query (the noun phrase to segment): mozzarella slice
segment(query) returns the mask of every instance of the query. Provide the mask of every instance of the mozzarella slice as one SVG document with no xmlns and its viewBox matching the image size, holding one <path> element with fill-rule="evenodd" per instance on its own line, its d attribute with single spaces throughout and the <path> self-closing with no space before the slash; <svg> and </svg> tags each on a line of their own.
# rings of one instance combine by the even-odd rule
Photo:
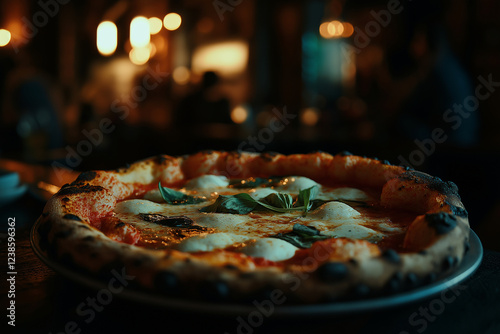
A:
<svg viewBox="0 0 500 334">
<path fill-rule="evenodd" d="M 143 200 L 135 199 L 133 200 L 127 200 L 117 203 L 115 208 L 115 212 L 124 214 L 125 213 L 132 214 L 136 215 L 140 213 L 160 213 L 164 211 L 165 205 L 160 204 L 152 202 L 148 200 Z"/>
<path fill-rule="evenodd" d="M 182 241 L 177 245 L 177 249 L 184 252 L 211 251 L 215 249 L 223 249 L 237 242 L 241 242 L 249 238 L 244 236 L 228 233 L 214 233 L 210 234 L 199 235 L 186 239 Z"/>
<path fill-rule="evenodd" d="M 241 250 L 244 254 L 255 257 L 261 257 L 271 261 L 280 261 L 288 259 L 294 256 L 295 252 L 298 248 L 287 242 L 283 240 L 275 238 L 262 238 L 249 243 L 246 247 L 245 245 Z"/>
<path fill-rule="evenodd" d="M 343 237 L 353 239 L 368 240 L 366 241 L 374 242 L 379 240 L 383 238 L 384 234 L 381 233 L 369 228 L 365 227 L 361 225 L 353 224 L 342 224 L 337 227 L 332 231 L 323 232 L 325 235 L 334 236 L 338 238 Z"/>
<path fill-rule="evenodd" d="M 155 189 L 148 192 L 144 195 L 144 199 L 147 200 L 158 203 L 165 203 L 165 202 L 162 197 L 159 190 L 157 189 Z"/>
<path fill-rule="evenodd" d="M 185 189 L 192 190 L 207 190 L 226 187 L 229 185 L 229 181 L 226 176 L 214 175 L 205 175 L 189 180 L 185 185 Z"/>
<path fill-rule="evenodd" d="M 265 197 L 273 193 L 277 193 L 277 191 L 270 188 L 259 188 L 257 189 L 252 189 L 254 190 L 249 192 L 249 193 L 252 198 L 256 199 L 260 199 Z"/>
<path fill-rule="evenodd" d="M 301 190 L 309 188 L 313 186 L 317 186 L 320 187 L 320 185 L 311 179 L 310 179 L 306 177 L 296 176 L 291 176 L 293 177 L 288 177 L 284 179 L 280 182 L 280 185 L 276 187 L 276 189 L 283 190 L 290 192 L 298 192 Z"/>
<path fill-rule="evenodd" d="M 243 215 L 230 214 L 218 213 L 204 213 L 197 217 L 196 218 L 196 223 L 204 227 L 217 229 L 219 231 L 233 231 L 236 229 L 245 229 L 245 226 L 240 226 L 250 222 L 251 218 L 247 216 Z"/>
<path fill-rule="evenodd" d="M 308 217 L 312 219 L 316 219 L 324 221 L 340 220 L 356 218 L 360 217 L 361 215 L 360 213 L 348 205 L 340 202 L 333 201 L 324 204 L 315 210 L 309 213 Z"/>
</svg>

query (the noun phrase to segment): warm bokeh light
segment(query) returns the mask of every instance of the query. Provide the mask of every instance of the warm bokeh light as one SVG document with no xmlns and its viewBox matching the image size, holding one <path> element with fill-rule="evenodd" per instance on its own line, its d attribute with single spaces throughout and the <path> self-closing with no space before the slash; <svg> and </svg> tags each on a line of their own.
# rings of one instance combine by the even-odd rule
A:
<svg viewBox="0 0 500 334">
<path fill-rule="evenodd" d="M 97 47 L 100 54 L 107 56 L 112 55 L 115 51 L 117 47 L 118 37 L 118 33 L 116 25 L 110 21 L 102 21 L 97 28 Z"/>
<path fill-rule="evenodd" d="M 184 85 L 188 83 L 190 79 L 190 73 L 189 69 L 184 66 L 180 66 L 176 68 L 175 68 L 172 74 L 173 79 L 176 83 L 180 85 Z"/>
<path fill-rule="evenodd" d="M 0 47 L 4 47 L 5 46 L 9 43 L 11 39 L 11 35 L 10 31 L 9 31 L 5 29 L 0 29 Z"/>
<path fill-rule="evenodd" d="M 304 124 L 308 126 L 312 126 L 316 125 L 319 120 L 319 111 L 315 108 L 307 108 L 302 111 L 302 112 L 300 116 L 300 121 Z"/>
<path fill-rule="evenodd" d="M 235 123 L 240 124 L 246 121 L 248 117 L 248 110 L 243 106 L 236 106 L 231 112 L 230 116 L 232 121 Z"/>
<path fill-rule="evenodd" d="M 348 22 L 344 22 L 343 24 L 343 28 L 344 28 L 343 32 L 341 36 L 342 37 L 346 38 L 352 36 L 352 35 L 354 32 L 354 28 L 352 24 Z"/>
<path fill-rule="evenodd" d="M 200 74 L 209 71 L 215 71 L 223 75 L 228 75 L 241 73 L 246 69 L 248 61 L 248 44 L 243 41 L 228 41 L 226 42 L 216 43 L 199 47 L 194 51 L 192 59 L 192 70 L 196 73 Z"/>
<path fill-rule="evenodd" d="M 136 65 L 142 65 L 146 63 L 150 58 L 150 54 L 151 50 L 149 46 L 145 46 L 147 47 L 138 47 L 132 48 L 132 49 L 129 53 L 129 57 L 132 63 Z"/>
<path fill-rule="evenodd" d="M 182 19 L 180 15 L 176 13 L 170 13 L 165 16 L 163 20 L 163 24 L 166 29 L 171 31 L 176 30 L 179 28 L 182 22 Z"/>
<path fill-rule="evenodd" d="M 152 35 L 156 34 L 160 32 L 163 26 L 163 23 L 161 19 L 157 17 L 151 17 L 150 19 L 149 17 L 150 34 Z"/>
<path fill-rule="evenodd" d="M 320 25 L 319 29 L 320 35 L 324 38 L 330 38 L 330 35 L 328 29 L 329 22 L 324 22 Z"/>
<path fill-rule="evenodd" d="M 324 22 L 320 25 L 319 30 L 321 37 L 327 39 L 345 37 L 343 38 L 349 37 L 353 34 L 354 28 L 352 24 L 347 22 L 341 22 L 337 20 L 334 20 L 329 22 Z"/>
<path fill-rule="evenodd" d="M 327 28 L 330 36 L 333 37 L 340 37 L 344 31 L 344 27 L 342 23 L 340 21 L 334 20 L 329 23 Z"/>
<path fill-rule="evenodd" d="M 144 47 L 148 45 L 150 41 L 150 27 L 149 20 L 142 16 L 138 16 L 133 19 L 130 24 L 130 43 L 133 48 L 140 48 Z"/>
</svg>

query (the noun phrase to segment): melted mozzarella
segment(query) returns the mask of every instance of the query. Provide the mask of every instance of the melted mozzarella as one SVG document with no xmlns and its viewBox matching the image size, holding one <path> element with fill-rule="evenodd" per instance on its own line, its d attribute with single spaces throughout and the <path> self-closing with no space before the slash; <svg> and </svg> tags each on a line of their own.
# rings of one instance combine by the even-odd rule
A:
<svg viewBox="0 0 500 334">
<path fill-rule="evenodd" d="M 214 233 L 212 234 L 207 234 L 199 235 L 186 239 L 182 241 L 177 245 L 177 249 L 184 252 L 211 251 L 215 249 L 223 249 L 234 244 L 234 243 L 244 241 L 247 237 L 235 234 L 227 233 Z"/>
<path fill-rule="evenodd" d="M 283 240 L 275 238 L 262 238 L 251 242 L 241 250 L 244 254 L 255 257 L 260 257 L 265 258 L 272 261 L 280 261 L 288 259 L 294 256 L 295 252 L 298 248 L 287 242 Z"/>
<path fill-rule="evenodd" d="M 348 205 L 341 202 L 333 202 L 329 202 L 324 204 L 315 210 L 309 213 L 308 216 L 312 219 L 316 219 L 324 221 L 332 221 L 349 219 L 361 217 L 360 213 Z"/>
<path fill-rule="evenodd" d="M 190 190 L 208 190 L 227 187 L 229 185 L 229 181 L 226 176 L 214 175 L 205 175 L 189 180 L 185 185 L 185 189 Z"/>
<path fill-rule="evenodd" d="M 165 202 L 162 197 L 159 190 L 157 189 L 155 189 L 148 192 L 144 195 L 144 199 L 147 200 L 158 203 L 163 203 Z"/>
<path fill-rule="evenodd" d="M 161 204 L 156 203 L 146 200 L 135 199 L 133 200 L 128 200 L 117 203 L 115 210 L 116 213 L 128 214 L 132 214 L 136 215 L 140 213 L 159 213 L 163 211 L 166 206 Z"/>
<path fill-rule="evenodd" d="M 280 185 L 276 188 L 282 191 L 282 190 L 290 192 L 298 192 L 301 190 L 309 188 L 313 186 L 317 186 L 321 187 L 319 184 L 312 180 L 306 177 L 296 176 L 291 176 L 293 177 L 288 177 L 283 180 Z"/>
<path fill-rule="evenodd" d="M 203 213 L 196 218 L 196 223 L 204 227 L 210 228 L 214 228 L 220 231 L 233 231 L 236 229 L 245 229 L 245 225 L 252 223 L 251 222 L 251 218 L 245 215 L 228 214 L 220 213 Z"/>
<path fill-rule="evenodd" d="M 336 237 L 338 238 L 343 237 L 347 238 L 354 239 L 366 240 L 372 242 L 380 240 L 384 235 L 381 233 L 369 228 L 363 226 L 358 224 L 343 224 L 336 227 L 332 230 L 323 233 L 323 234 Z"/>
</svg>

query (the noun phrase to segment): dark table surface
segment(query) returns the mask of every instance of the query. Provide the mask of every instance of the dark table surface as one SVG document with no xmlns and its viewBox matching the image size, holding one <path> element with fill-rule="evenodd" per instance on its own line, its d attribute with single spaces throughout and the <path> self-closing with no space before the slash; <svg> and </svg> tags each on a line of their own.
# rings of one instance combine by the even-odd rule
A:
<svg viewBox="0 0 500 334">
<path fill-rule="evenodd" d="M 128 300 L 117 294 L 109 303 L 97 311 L 90 321 L 90 315 L 83 317 L 76 312 L 79 305 L 95 297 L 98 291 L 71 281 L 48 267 L 34 254 L 29 241 L 29 230 L 43 206 L 43 201 L 28 193 L 16 203 L 0 209 L 1 229 L 2 234 L 0 246 L 1 279 L 0 284 L 2 301 L 2 327 L 7 329 L 6 333 L 154 333 L 158 332 L 171 333 L 318 333 L 385 333 L 389 334 L 418 333 L 500 333 L 500 252 L 485 250 L 482 264 L 476 272 L 452 291 L 456 297 L 449 293 L 444 297 L 439 294 L 426 299 L 383 310 L 375 310 L 357 314 L 297 317 L 258 316 L 250 319 L 248 313 L 237 316 L 215 315 L 155 306 Z M 7 298 L 9 287 L 7 261 L 6 225 L 9 217 L 16 217 L 15 312 L 15 327 L 8 326 L 7 308 L 11 299 Z"/>
</svg>

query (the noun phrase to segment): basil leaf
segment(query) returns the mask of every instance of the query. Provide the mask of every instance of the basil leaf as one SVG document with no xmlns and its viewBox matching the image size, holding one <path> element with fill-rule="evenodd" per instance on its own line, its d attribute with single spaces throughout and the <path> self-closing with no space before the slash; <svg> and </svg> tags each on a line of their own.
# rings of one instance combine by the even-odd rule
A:
<svg viewBox="0 0 500 334">
<path fill-rule="evenodd" d="M 207 206 L 200 209 L 201 212 L 216 213 L 225 213 L 242 214 L 246 214 L 254 210 L 258 204 L 249 194 L 245 193 L 240 193 L 232 196 L 220 195 L 213 204 Z"/>
<path fill-rule="evenodd" d="M 309 188 L 303 189 L 299 191 L 299 194 L 297 200 L 297 205 L 298 207 L 302 206 L 304 207 L 303 211 L 303 215 L 304 217 L 311 208 L 311 202 L 316 198 L 319 193 L 319 187 L 315 185 Z"/>
<path fill-rule="evenodd" d="M 261 178 L 257 177 L 257 178 L 252 177 L 245 179 L 229 179 L 229 186 L 233 188 L 239 189 L 246 188 L 254 188 L 262 186 L 263 187 L 269 187 L 278 185 L 283 178 L 284 177 L 279 177 Z"/>
<path fill-rule="evenodd" d="M 314 242 L 327 239 L 334 238 L 334 236 L 330 236 L 322 235 L 315 227 L 302 225 L 300 224 L 295 224 L 291 232 L 284 233 L 280 233 L 276 235 L 270 236 L 279 239 L 286 241 L 299 248 L 310 248 Z"/>
<path fill-rule="evenodd" d="M 293 204 L 293 199 L 291 195 L 290 194 L 282 193 L 272 193 L 267 196 L 259 200 L 260 205 L 261 204 L 267 204 L 274 207 L 279 208 L 287 209 L 292 208 Z"/>
<path fill-rule="evenodd" d="M 182 192 L 171 189 L 166 187 L 162 187 L 160 182 L 158 185 L 160 193 L 162 197 L 168 204 L 179 205 L 195 204 L 200 203 L 206 201 L 206 199 L 202 197 L 197 197 L 186 194 Z"/>
</svg>

